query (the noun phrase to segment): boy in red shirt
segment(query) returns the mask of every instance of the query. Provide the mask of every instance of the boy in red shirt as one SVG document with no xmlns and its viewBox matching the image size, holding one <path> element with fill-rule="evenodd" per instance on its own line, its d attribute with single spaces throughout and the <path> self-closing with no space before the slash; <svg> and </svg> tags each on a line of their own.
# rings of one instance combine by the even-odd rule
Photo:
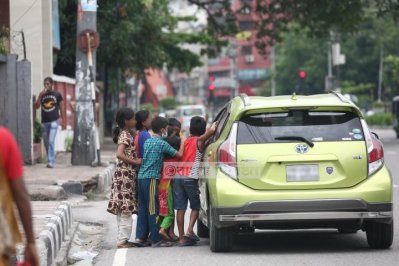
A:
<svg viewBox="0 0 399 266">
<path fill-rule="evenodd" d="M 182 246 L 187 246 L 192 245 L 200 240 L 198 236 L 194 233 L 193 229 L 199 215 L 200 204 L 199 191 L 199 186 L 198 181 L 200 164 L 202 159 L 206 141 L 215 133 L 217 124 L 213 123 L 211 127 L 206 131 L 206 122 L 204 118 L 195 115 L 190 122 L 190 135 L 184 143 L 184 147 L 183 156 L 180 161 L 180 166 L 178 169 L 178 173 L 175 178 L 173 184 L 174 204 L 177 211 L 177 223 L 179 234 L 179 244 Z M 189 200 L 191 210 L 189 226 L 188 227 L 187 232 L 184 236 L 184 217 L 187 206 Z"/>
<path fill-rule="evenodd" d="M 7 129 L 0 127 L 0 225 L 0 266 L 9 265 L 10 253 L 14 253 L 16 244 L 22 240 L 17 224 L 13 208 L 13 203 L 15 202 L 20 216 L 25 233 L 26 238 L 25 261 L 29 265 L 35 266 L 39 265 L 38 261 L 38 257 L 36 249 L 32 223 L 32 216 L 29 196 L 23 181 L 23 165 L 20 152 L 17 144 L 13 136 Z"/>
</svg>

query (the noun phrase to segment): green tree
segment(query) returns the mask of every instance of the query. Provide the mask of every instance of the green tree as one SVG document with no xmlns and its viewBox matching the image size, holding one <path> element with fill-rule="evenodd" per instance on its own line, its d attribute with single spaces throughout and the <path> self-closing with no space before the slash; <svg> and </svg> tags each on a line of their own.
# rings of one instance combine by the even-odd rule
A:
<svg viewBox="0 0 399 266">
<path fill-rule="evenodd" d="M 399 56 L 394 55 L 390 55 L 385 58 L 384 63 L 385 61 L 384 76 L 385 92 L 386 100 L 390 100 L 395 96 L 399 95 Z"/>
<path fill-rule="evenodd" d="M 296 86 L 300 84 L 300 80 L 297 73 L 301 70 L 306 71 L 307 75 L 304 86 L 308 86 L 310 93 L 320 93 L 324 91 L 324 78 L 327 73 L 327 44 L 325 39 L 313 39 L 309 37 L 296 25 L 291 25 L 290 30 L 283 35 L 283 41 L 277 47 L 276 73 L 274 73 L 276 81 L 277 94 L 290 94 L 294 92 Z"/>
<path fill-rule="evenodd" d="M 106 65 L 110 68 L 118 68 L 141 74 L 148 68 L 162 68 L 165 63 L 170 67 L 189 72 L 194 67 L 201 65 L 200 56 L 180 47 L 180 44 L 191 43 L 211 44 L 219 42 L 205 32 L 193 33 L 180 33 L 174 32 L 179 21 L 194 21 L 195 17 L 175 17 L 171 15 L 167 0 L 137 0 L 133 1 L 125 0 L 118 1 L 100 1 L 97 15 L 97 28 L 101 37 L 101 43 L 97 53 L 98 65 Z M 76 36 L 76 11 L 77 1 L 59 0 L 62 37 L 62 49 L 58 56 L 59 63 L 74 63 Z"/>
<path fill-rule="evenodd" d="M 8 41 L 9 37 L 9 30 L 4 26 L 0 26 L 0 54 L 7 54 L 8 52 L 8 50 L 6 46 L 6 41 Z"/>
<path fill-rule="evenodd" d="M 278 0 L 267 1 L 263 0 L 245 1 L 240 1 L 242 6 L 233 9 L 232 0 L 188 0 L 189 2 L 197 5 L 208 13 L 209 17 L 209 23 L 208 27 L 209 33 L 217 37 L 226 36 L 231 36 L 239 31 L 236 26 L 237 16 L 243 12 L 252 9 L 261 20 L 255 24 L 256 35 L 255 35 L 257 48 L 263 53 L 267 53 L 267 48 L 277 42 L 281 42 L 284 37 L 284 33 L 290 30 L 290 23 L 297 23 L 301 28 L 306 29 L 309 36 L 319 38 L 324 38 L 329 36 L 330 30 L 343 33 L 352 33 L 357 32 L 362 24 L 370 15 L 374 17 L 384 17 L 397 22 L 399 18 L 399 1 L 365 0 L 339 1 L 324 0 L 314 1 Z M 255 8 L 250 5 L 255 1 Z"/>
<path fill-rule="evenodd" d="M 165 109 L 172 109 L 176 108 L 177 104 L 176 100 L 174 99 L 176 98 L 167 97 L 169 98 L 165 98 L 160 101 L 160 106 Z"/>
<path fill-rule="evenodd" d="M 393 95 L 398 94 L 399 70 L 397 67 L 395 58 L 397 57 L 399 50 L 399 29 L 394 21 L 386 17 L 376 18 L 370 10 L 369 18 L 361 23 L 357 32 L 353 33 L 340 34 L 341 46 L 342 53 L 346 54 L 346 63 L 340 67 L 340 71 L 341 87 L 344 93 L 349 93 L 356 94 L 362 107 L 372 106 L 371 105 L 377 95 L 379 64 L 381 49 L 385 55 L 384 74 L 384 95 L 388 101 Z M 311 38 L 307 31 L 297 24 L 294 26 L 290 26 L 288 32 L 282 34 L 283 40 L 277 47 L 277 70 L 275 74 L 278 94 L 284 94 L 291 93 L 293 89 L 298 82 L 297 74 L 299 69 L 307 71 L 308 76 L 307 81 L 310 86 L 312 93 L 320 92 L 324 92 L 324 79 L 327 69 L 327 56 L 328 42 L 330 38 Z M 336 67 L 333 74 L 337 74 Z"/>
</svg>

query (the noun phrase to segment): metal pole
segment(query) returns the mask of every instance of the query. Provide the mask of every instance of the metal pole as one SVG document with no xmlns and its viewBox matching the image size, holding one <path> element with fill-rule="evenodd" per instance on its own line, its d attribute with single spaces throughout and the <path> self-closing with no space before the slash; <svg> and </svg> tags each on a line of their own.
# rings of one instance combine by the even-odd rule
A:
<svg viewBox="0 0 399 266">
<path fill-rule="evenodd" d="M 383 73 L 383 55 L 384 51 L 382 46 L 380 49 L 380 54 L 379 71 L 378 88 L 378 102 L 381 102 L 382 100 L 382 91 Z"/>
<path fill-rule="evenodd" d="M 87 54 L 82 51 L 77 46 L 76 51 L 76 58 L 75 111 L 74 136 L 72 151 L 72 157 L 71 161 L 72 165 L 92 165 L 96 158 L 96 133 L 94 129 L 96 127 L 94 117 L 95 119 L 95 108 L 92 101 L 92 93 L 90 73 L 88 58 Z M 97 5 L 97 1 L 84 1 L 84 5 L 81 5 L 83 1 L 79 0 L 77 7 L 77 38 L 79 38 L 80 33 L 87 29 L 96 31 L 96 24 L 97 14 L 96 9 Z M 96 55 L 93 51 L 93 73 L 96 73 Z"/>
<path fill-rule="evenodd" d="M 275 50 L 275 46 L 273 46 L 272 49 L 271 53 L 272 65 L 272 72 L 271 89 L 271 96 L 275 96 L 276 94 L 276 88 L 275 73 L 276 69 L 275 62 L 275 55 L 276 57 Z"/>
<path fill-rule="evenodd" d="M 24 32 L 25 31 L 21 30 L 22 42 L 23 46 L 24 60 L 26 60 L 26 45 Z"/>
<path fill-rule="evenodd" d="M 91 94 L 94 112 L 93 113 L 93 117 L 94 121 L 93 125 L 93 129 L 95 136 L 95 143 L 97 159 L 97 165 L 101 167 L 101 154 L 100 150 L 99 131 L 97 125 L 97 124 L 99 120 L 97 116 L 96 103 L 96 95 L 95 80 L 95 76 L 93 68 L 93 60 L 91 44 L 91 37 L 89 33 L 86 33 L 86 35 L 88 46 L 88 61 L 90 80 Z"/>
<path fill-rule="evenodd" d="M 329 42 L 328 45 L 328 77 L 332 77 L 333 73 L 332 72 L 332 59 L 331 42 Z"/>
</svg>

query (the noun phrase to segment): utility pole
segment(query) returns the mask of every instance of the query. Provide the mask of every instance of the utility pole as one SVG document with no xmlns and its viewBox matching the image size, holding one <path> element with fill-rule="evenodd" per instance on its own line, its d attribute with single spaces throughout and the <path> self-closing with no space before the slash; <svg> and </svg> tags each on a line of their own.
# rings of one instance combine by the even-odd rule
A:
<svg viewBox="0 0 399 266">
<path fill-rule="evenodd" d="M 380 49 L 380 54 L 379 71 L 378 88 L 378 102 L 381 102 L 382 100 L 382 91 L 383 73 L 383 57 L 384 53 L 383 48 L 382 46 Z"/>
<path fill-rule="evenodd" d="M 96 111 L 93 102 L 93 97 L 95 100 L 95 90 L 92 85 L 95 81 L 96 65 L 96 54 L 92 51 L 92 66 L 89 66 L 89 55 L 84 51 L 83 44 L 90 45 L 91 41 L 87 39 L 87 32 L 94 35 L 96 33 L 97 5 L 97 0 L 78 0 L 77 13 L 77 41 L 79 45 L 76 49 L 76 60 L 75 107 L 74 137 L 72 151 L 72 157 L 71 161 L 72 165 L 92 165 L 96 158 L 96 151 L 98 143 L 98 133 L 96 128 L 95 113 Z"/>
<path fill-rule="evenodd" d="M 276 55 L 275 50 L 275 46 L 273 46 L 272 49 L 271 53 L 272 67 L 272 71 L 271 88 L 271 96 L 275 96 L 276 94 L 276 83 L 275 78 L 276 72 L 275 59 Z"/>
</svg>

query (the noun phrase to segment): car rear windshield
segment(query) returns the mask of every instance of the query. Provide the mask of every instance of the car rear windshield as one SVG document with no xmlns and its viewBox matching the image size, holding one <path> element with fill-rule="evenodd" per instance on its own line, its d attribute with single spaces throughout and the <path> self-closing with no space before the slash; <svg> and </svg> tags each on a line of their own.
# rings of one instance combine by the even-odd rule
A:
<svg viewBox="0 0 399 266">
<path fill-rule="evenodd" d="M 240 119 L 238 129 L 237 144 L 271 143 L 286 142 L 294 142 L 301 138 L 314 142 L 329 141 L 360 141 L 364 140 L 364 136 L 361 124 L 360 119 L 357 115 L 351 112 L 338 111 L 329 112 L 325 111 L 303 110 L 290 110 L 290 111 L 274 113 L 263 113 L 247 115 Z"/>
</svg>

